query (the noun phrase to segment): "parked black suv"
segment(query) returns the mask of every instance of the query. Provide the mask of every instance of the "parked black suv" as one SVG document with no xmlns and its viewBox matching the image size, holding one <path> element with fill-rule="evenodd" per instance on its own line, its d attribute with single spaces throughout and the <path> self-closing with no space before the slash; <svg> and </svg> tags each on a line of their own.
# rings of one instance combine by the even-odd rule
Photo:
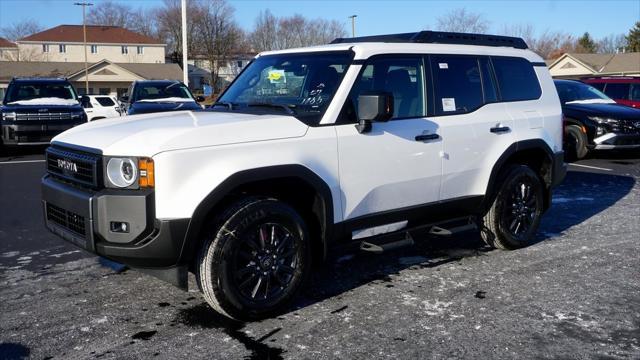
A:
<svg viewBox="0 0 640 360">
<path fill-rule="evenodd" d="M 58 78 L 13 78 L 9 85 L 0 109 L 0 146 L 48 144 L 52 137 L 72 127 L 87 121 L 86 115 L 78 100 L 77 94 L 74 88 L 66 79 Z"/>
<path fill-rule="evenodd" d="M 127 95 L 121 97 L 120 100 L 123 105 L 126 112 L 129 115 L 158 112 L 189 110 L 200 110 L 203 108 L 197 103 L 205 100 L 201 97 L 195 98 L 188 88 L 182 82 L 169 80 L 146 80 L 142 81 L 136 81 L 131 84 Z"/>
<path fill-rule="evenodd" d="M 595 149 L 601 150 L 618 149 L 640 148 L 640 110 L 619 104 L 595 88 L 579 81 L 569 80 L 554 80 L 555 85 L 560 99 L 564 116 L 565 140 L 565 152 L 569 158 L 580 159 L 587 155 L 588 151 Z"/>
</svg>

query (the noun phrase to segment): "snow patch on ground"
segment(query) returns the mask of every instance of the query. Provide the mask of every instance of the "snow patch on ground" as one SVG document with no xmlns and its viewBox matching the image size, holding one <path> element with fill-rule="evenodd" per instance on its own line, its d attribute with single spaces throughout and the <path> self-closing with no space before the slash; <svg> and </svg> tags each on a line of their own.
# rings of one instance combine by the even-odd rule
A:
<svg viewBox="0 0 640 360">
<path fill-rule="evenodd" d="M 435 316 L 443 314 L 447 309 L 448 307 L 452 305 L 452 302 L 445 302 L 437 300 L 432 301 L 426 300 L 421 302 L 424 310 L 427 315 L 431 316 Z"/>
<path fill-rule="evenodd" d="M 577 201 L 594 201 L 594 198 L 586 197 L 577 197 L 573 198 L 559 197 L 553 197 L 552 199 L 552 203 L 565 203 Z"/>
<path fill-rule="evenodd" d="M 63 256 L 69 255 L 74 253 L 78 253 L 81 251 L 79 250 L 73 250 L 75 251 L 70 251 L 62 253 L 49 255 L 51 257 L 59 258 Z"/>
<path fill-rule="evenodd" d="M 1 257 L 6 258 L 14 257 L 20 254 L 20 252 L 16 251 L 9 251 L 11 252 L 6 252 L 1 255 Z"/>
</svg>

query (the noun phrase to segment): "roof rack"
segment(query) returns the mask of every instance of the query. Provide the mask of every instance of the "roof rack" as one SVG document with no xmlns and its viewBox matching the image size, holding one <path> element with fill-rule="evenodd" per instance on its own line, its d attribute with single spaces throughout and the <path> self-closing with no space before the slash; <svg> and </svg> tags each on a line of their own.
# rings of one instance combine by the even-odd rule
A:
<svg viewBox="0 0 640 360">
<path fill-rule="evenodd" d="M 331 44 L 346 43 L 374 42 L 397 43 L 431 43 L 448 44 L 471 45 L 506 47 L 511 47 L 519 49 L 527 49 L 528 47 L 526 43 L 522 38 L 505 36 L 478 34 L 448 32 L 426 31 L 421 31 L 419 32 L 383 35 L 346 38 L 337 38 L 331 42 Z"/>
</svg>

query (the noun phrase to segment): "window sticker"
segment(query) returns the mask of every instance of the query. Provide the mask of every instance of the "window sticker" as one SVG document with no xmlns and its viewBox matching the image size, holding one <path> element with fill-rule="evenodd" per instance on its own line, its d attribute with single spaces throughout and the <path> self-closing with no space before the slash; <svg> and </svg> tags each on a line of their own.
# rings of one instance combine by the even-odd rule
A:
<svg viewBox="0 0 640 360">
<path fill-rule="evenodd" d="M 447 112 L 452 111 L 456 111 L 455 98 L 442 98 L 442 105 L 443 111 Z"/>
<path fill-rule="evenodd" d="M 448 69 L 448 63 L 440 63 L 438 64 L 440 69 Z"/>
<path fill-rule="evenodd" d="M 284 70 L 270 70 L 267 77 L 270 82 L 270 83 L 275 84 L 286 83 L 286 79 L 285 72 Z"/>
</svg>

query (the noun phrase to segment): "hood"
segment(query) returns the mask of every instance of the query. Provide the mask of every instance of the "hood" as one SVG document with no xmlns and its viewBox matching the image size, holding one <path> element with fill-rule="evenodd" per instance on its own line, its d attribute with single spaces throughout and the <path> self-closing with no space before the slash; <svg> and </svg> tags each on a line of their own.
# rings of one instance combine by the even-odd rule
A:
<svg viewBox="0 0 640 360">
<path fill-rule="evenodd" d="M 640 109 L 636 109 L 625 105 L 618 104 L 574 103 L 567 103 L 562 106 L 564 112 L 569 112 L 571 111 L 578 112 L 586 116 L 600 116 L 623 120 L 636 120 L 640 119 Z"/>
<path fill-rule="evenodd" d="M 191 148 L 300 137 L 304 135 L 309 127 L 292 116 L 274 115 L 261 115 L 241 113 L 180 111 L 176 112 L 137 115 L 96 121 L 77 126 L 53 138 L 52 143 L 64 143 L 101 150 L 105 155 L 124 156 L 152 156 L 161 152 Z"/>
<path fill-rule="evenodd" d="M 83 111 L 82 106 L 78 102 L 74 102 L 76 103 L 65 105 L 55 105 L 51 104 L 47 105 L 42 105 L 26 104 L 28 105 L 14 103 L 10 104 L 3 104 L 0 108 L 3 112 L 10 112 L 33 113 L 44 112 L 42 113 L 53 112 L 60 112 L 64 113 L 69 112 L 78 112 Z"/>
<path fill-rule="evenodd" d="M 154 101 L 139 101 L 132 104 L 131 105 L 128 112 L 130 115 L 157 112 L 177 111 L 186 110 L 199 110 L 203 109 L 194 101 L 168 101 L 164 102 Z"/>
</svg>

